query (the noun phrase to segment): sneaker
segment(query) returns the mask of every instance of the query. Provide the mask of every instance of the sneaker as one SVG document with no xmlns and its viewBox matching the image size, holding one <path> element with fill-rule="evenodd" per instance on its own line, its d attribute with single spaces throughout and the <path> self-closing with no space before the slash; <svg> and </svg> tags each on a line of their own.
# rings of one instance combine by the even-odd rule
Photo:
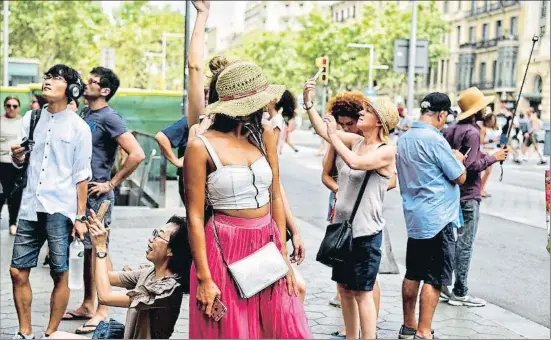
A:
<svg viewBox="0 0 551 340">
<path fill-rule="evenodd" d="M 49 338 L 50 335 L 49 335 L 44 332 L 42 332 L 42 337 L 39 339 L 45 339 Z"/>
<path fill-rule="evenodd" d="M 421 337 L 417 337 L 416 332 L 417 330 L 413 328 L 408 327 L 404 325 L 402 325 L 399 331 L 399 334 L 398 338 L 401 339 L 410 339 L 419 338 Z M 434 339 L 434 330 L 431 330 L 431 333 L 433 336 Z"/>
<path fill-rule="evenodd" d="M 333 298 L 329 300 L 329 305 L 337 308 L 341 308 L 341 301 L 335 298 Z"/>
<path fill-rule="evenodd" d="M 538 163 L 538 165 L 546 165 L 547 163 L 547 161 L 542 159 L 542 161 L 541 159 Z"/>
<path fill-rule="evenodd" d="M 514 159 L 513 162 L 517 164 L 521 165 L 522 163 L 520 160 L 516 159 Z"/>
<path fill-rule="evenodd" d="M 456 296 L 452 291 L 452 294 L 447 303 L 453 306 L 459 306 L 478 307 L 482 307 L 486 305 L 486 301 L 482 299 L 473 296 L 467 295 L 463 297 L 460 297 Z"/>
<path fill-rule="evenodd" d="M 446 286 L 442 286 L 440 294 L 440 298 L 445 302 L 450 300 L 451 294 L 449 288 Z"/>
<path fill-rule="evenodd" d="M 30 335 L 25 335 L 18 331 L 12 339 L 35 339 L 34 334 L 31 333 Z"/>
</svg>

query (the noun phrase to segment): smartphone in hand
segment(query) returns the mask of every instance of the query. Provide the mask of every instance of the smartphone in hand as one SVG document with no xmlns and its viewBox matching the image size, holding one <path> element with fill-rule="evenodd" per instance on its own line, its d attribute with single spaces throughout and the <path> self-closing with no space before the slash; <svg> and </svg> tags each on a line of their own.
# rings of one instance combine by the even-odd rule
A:
<svg viewBox="0 0 551 340">
<path fill-rule="evenodd" d="M 218 297 L 216 297 L 213 304 L 213 308 L 212 317 L 215 321 L 219 321 L 227 312 L 227 310 L 226 306 L 222 303 Z"/>
<path fill-rule="evenodd" d="M 103 222 L 105 215 L 107 212 L 111 203 L 109 200 L 104 200 L 101 205 L 99 209 L 96 213 L 97 218 L 101 221 Z"/>
<path fill-rule="evenodd" d="M 460 153 L 463 154 L 466 158 L 471 150 L 471 147 L 467 146 L 462 146 L 459 150 Z"/>
<path fill-rule="evenodd" d="M 322 73 L 323 72 L 323 68 L 319 68 L 318 72 L 316 74 L 313 78 L 314 81 L 317 81 L 319 77 Z"/>
</svg>

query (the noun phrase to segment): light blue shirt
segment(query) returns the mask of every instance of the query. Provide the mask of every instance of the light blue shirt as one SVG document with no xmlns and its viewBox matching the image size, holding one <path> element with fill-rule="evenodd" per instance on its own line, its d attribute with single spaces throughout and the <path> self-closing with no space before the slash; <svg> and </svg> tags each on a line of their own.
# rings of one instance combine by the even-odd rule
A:
<svg viewBox="0 0 551 340">
<path fill-rule="evenodd" d="M 399 182 L 403 203 L 403 209 L 409 238 L 418 239 L 427 239 L 432 238 L 440 232 L 448 223 L 453 223 L 456 227 L 460 227 L 459 211 L 460 207 L 460 193 L 459 186 L 453 181 L 461 176 L 465 168 L 455 157 L 450 146 L 439 130 L 431 125 L 419 122 L 414 122 L 411 129 L 402 135 L 398 141 L 397 162 L 397 169 Z"/>
</svg>

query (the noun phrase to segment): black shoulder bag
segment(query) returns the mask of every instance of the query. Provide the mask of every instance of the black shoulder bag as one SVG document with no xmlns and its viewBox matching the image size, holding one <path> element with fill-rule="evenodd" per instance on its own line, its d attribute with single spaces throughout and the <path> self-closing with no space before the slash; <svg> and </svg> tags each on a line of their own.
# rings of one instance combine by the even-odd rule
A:
<svg viewBox="0 0 551 340">
<path fill-rule="evenodd" d="M 353 237 L 352 228 L 352 224 L 358 209 L 367 185 L 371 172 L 372 171 L 367 171 L 354 206 L 352 213 L 349 219 L 343 222 L 334 223 L 327 226 L 325 235 L 320 246 L 316 259 L 317 261 L 330 267 L 344 263 L 349 257 L 352 251 L 352 241 Z"/>
<path fill-rule="evenodd" d="M 32 111 L 31 119 L 28 138 L 24 138 L 20 146 L 24 146 L 28 149 L 28 153 L 26 154 L 23 166 L 18 172 L 18 177 L 15 182 L 13 189 L 10 194 L 10 196 L 17 192 L 18 190 L 22 190 L 26 187 L 27 183 L 27 171 L 29 163 L 30 154 L 34 145 L 33 137 L 35 128 L 40 118 L 41 113 L 41 109 L 37 109 Z"/>
</svg>

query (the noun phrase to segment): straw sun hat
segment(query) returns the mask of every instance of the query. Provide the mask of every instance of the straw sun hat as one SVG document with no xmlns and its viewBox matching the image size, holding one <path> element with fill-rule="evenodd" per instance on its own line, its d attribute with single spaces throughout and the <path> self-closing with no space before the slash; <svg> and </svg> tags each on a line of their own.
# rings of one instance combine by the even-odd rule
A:
<svg viewBox="0 0 551 340">
<path fill-rule="evenodd" d="M 476 87 L 471 87 L 471 88 L 464 90 L 459 96 L 457 100 L 459 106 L 462 112 L 458 116 L 456 120 L 460 121 L 470 117 L 483 109 L 490 104 L 494 100 L 494 96 L 484 96 L 482 92 Z"/>
<path fill-rule="evenodd" d="M 371 106 L 374 110 L 382 124 L 383 129 L 384 133 L 388 136 L 390 131 L 396 127 L 399 121 L 399 116 L 397 107 L 390 99 L 383 97 L 378 97 L 373 100 L 371 99 L 366 100 L 367 105 Z"/>
<path fill-rule="evenodd" d="M 243 61 L 238 61 L 228 65 L 220 74 L 216 86 L 219 97 L 218 101 L 207 106 L 206 110 L 208 114 L 214 114 L 219 113 L 234 117 L 240 117 L 247 116 L 263 108 L 274 99 L 279 100 L 285 90 L 285 86 L 281 85 L 269 85 L 267 80 L 260 67 L 251 62 Z"/>
</svg>

